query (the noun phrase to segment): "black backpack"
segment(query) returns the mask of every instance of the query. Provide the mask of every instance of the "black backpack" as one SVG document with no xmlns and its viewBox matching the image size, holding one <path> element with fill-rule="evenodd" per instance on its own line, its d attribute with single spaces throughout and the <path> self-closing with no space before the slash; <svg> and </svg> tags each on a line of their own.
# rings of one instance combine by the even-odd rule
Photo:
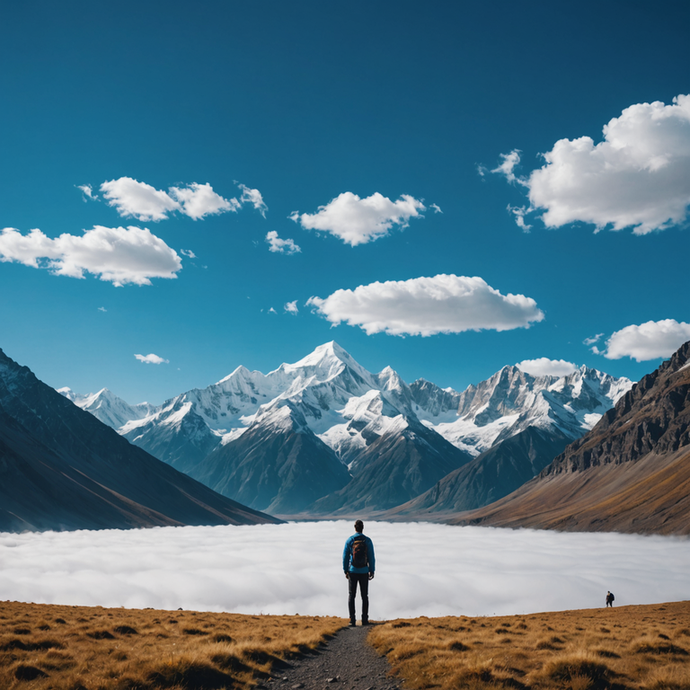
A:
<svg viewBox="0 0 690 690">
<path fill-rule="evenodd" d="M 356 568 L 363 568 L 368 566 L 368 559 L 366 537 L 359 535 L 354 538 L 352 545 L 352 566 Z"/>
</svg>

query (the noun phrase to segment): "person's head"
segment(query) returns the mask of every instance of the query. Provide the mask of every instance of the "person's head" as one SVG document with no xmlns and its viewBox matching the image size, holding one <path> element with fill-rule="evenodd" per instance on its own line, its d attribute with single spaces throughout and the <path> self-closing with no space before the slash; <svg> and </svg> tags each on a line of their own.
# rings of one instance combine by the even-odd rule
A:
<svg viewBox="0 0 690 690">
<path fill-rule="evenodd" d="M 361 520 L 357 520 L 354 524 L 354 529 L 355 527 L 356 532 L 361 533 L 363 532 L 363 528 L 364 526 L 362 521 Z"/>
</svg>

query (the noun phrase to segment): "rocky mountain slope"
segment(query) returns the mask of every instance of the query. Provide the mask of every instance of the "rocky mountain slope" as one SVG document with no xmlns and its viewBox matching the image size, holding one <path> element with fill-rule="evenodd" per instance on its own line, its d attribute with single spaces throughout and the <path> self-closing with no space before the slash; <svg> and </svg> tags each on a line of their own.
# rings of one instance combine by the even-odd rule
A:
<svg viewBox="0 0 690 690">
<path fill-rule="evenodd" d="M 690 341 L 655 371 L 642 379 L 600 421 L 589 433 L 573 443 L 534 479 L 506 498 L 478 510 L 459 516 L 455 522 L 515 527 L 519 526 L 584 531 L 609 531 L 671 533 L 690 534 Z"/>
<path fill-rule="evenodd" d="M 247 501 L 253 508 L 294 512 L 314 511 L 318 514 L 382 510 L 403 503 L 433 487 L 435 483 L 476 456 L 531 427 L 539 428 L 543 437 L 572 440 L 587 431 L 631 384 L 583 366 L 566 377 L 549 376 L 533 377 L 516 366 L 505 367 L 491 378 L 461 393 L 421 380 L 408 386 L 390 366 L 376 375 L 366 370 L 333 341 L 317 347 L 312 353 L 294 364 L 284 364 L 267 375 L 241 367 L 211 387 L 184 392 L 141 417 L 138 412 L 117 430 L 133 443 L 236 500 Z M 553 456 L 526 461 L 521 476 L 547 464 Z M 476 475 L 474 496 L 495 495 L 490 487 L 479 488 L 479 480 L 485 475 Z M 105 408 L 91 404 L 91 411 L 105 420 Z M 541 450 L 552 453 L 548 442 Z M 346 470 L 334 465 L 334 457 Z M 290 452 L 278 451 L 286 444 Z M 126 410 L 125 402 L 116 409 Z"/>
<path fill-rule="evenodd" d="M 131 444 L 110 428 L 37 379 L 28 368 L 19 365 L 0 351 L 0 531 L 120 528 L 169 525 L 251 524 L 276 520 L 223 497 Z"/>
</svg>

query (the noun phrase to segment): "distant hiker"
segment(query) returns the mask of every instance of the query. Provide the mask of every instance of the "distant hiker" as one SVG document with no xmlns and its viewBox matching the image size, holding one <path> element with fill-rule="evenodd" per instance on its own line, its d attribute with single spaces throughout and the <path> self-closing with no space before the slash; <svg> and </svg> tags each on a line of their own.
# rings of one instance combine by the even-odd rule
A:
<svg viewBox="0 0 690 690">
<path fill-rule="evenodd" d="M 615 599 L 614 595 L 609 591 L 607 591 L 606 600 L 606 607 L 613 607 L 613 602 Z"/>
<path fill-rule="evenodd" d="M 349 581 L 349 597 L 348 602 L 350 622 L 350 626 L 355 626 L 356 622 L 355 609 L 355 599 L 358 585 L 359 585 L 362 602 L 362 625 L 368 625 L 368 588 L 369 580 L 374 579 L 375 567 L 375 559 L 374 548 L 372 540 L 363 534 L 363 524 L 362 520 L 357 520 L 354 525 L 356 533 L 347 539 L 343 553 L 343 567 L 346 577 Z"/>
</svg>

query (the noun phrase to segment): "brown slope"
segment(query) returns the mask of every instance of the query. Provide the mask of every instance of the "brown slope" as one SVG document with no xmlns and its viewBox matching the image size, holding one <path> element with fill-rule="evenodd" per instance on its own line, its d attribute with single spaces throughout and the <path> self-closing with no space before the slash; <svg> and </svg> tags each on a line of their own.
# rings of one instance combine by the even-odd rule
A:
<svg viewBox="0 0 690 690">
<path fill-rule="evenodd" d="M 460 514 L 452 522 L 459 524 L 476 524 L 509 527 L 527 527 L 581 531 L 612 531 L 675 534 L 690 534 L 690 367 L 690 341 L 654 372 L 645 377 L 611 409 L 589 433 L 569 446 L 536 478 L 505 498 L 481 509 Z"/>
</svg>

